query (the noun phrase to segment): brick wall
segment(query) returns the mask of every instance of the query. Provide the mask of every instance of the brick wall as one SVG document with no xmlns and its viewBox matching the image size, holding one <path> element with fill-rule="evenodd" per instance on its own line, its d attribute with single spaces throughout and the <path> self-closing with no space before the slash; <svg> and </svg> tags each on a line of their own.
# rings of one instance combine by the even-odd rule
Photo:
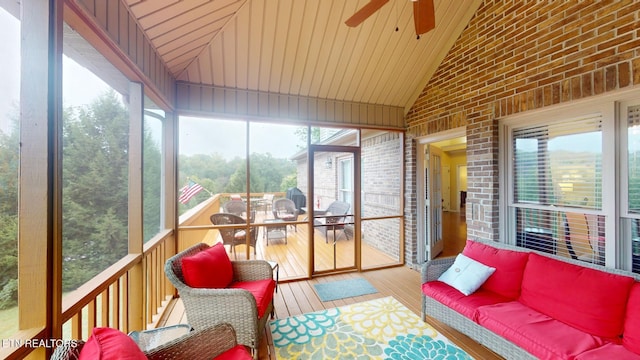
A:
<svg viewBox="0 0 640 360">
<path fill-rule="evenodd" d="M 407 114 L 406 120 L 408 140 L 411 144 L 406 151 L 407 167 L 407 198 L 415 191 L 415 168 L 408 167 L 416 149 L 413 138 L 466 125 L 468 169 L 468 201 L 467 212 L 468 234 L 470 238 L 498 239 L 498 120 L 504 116 L 593 96 L 640 84 L 640 1 L 550 1 L 518 1 L 488 0 L 483 3 Z M 408 212 L 406 224 L 408 253 L 415 242 L 415 216 Z"/>
</svg>

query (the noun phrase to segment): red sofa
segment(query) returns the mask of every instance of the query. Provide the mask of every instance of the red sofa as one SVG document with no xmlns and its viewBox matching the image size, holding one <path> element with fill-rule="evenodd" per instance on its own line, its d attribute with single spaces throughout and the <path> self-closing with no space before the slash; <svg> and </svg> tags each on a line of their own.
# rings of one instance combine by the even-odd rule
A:
<svg viewBox="0 0 640 360">
<path fill-rule="evenodd" d="M 573 359 L 640 359 L 640 286 L 636 274 L 554 256 L 507 245 L 469 240 L 462 254 L 495 270 L 475 292 L 467 296 L 446 283 L 438 280 L 454 263 L 454 258 L 440 259 L 427 262 L 422 270 L 423 315 L 429 315 L 457 329 L 506 358 Z"/>
</svg>

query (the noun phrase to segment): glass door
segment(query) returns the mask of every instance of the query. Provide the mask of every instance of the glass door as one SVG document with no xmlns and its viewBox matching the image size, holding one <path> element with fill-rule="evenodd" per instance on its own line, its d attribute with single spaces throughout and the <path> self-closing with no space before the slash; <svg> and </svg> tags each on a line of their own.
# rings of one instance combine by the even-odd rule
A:
<svg viewBox="0 0 640 360">
<path fill-rule="evenodd" d="M 359 250 L 356 239 L 356 216 L 355 212 L 358 192 L 355 188 L 359 165 L 359 149 L 346 146 L 326 146 L 314 145 L 310 150 L 310 155 L 313 166 L 310 167 L 311 187 L 309 210 L 309 218 L 313 231 L 310 236 L 312 245 L 313 274 L 317 274 L 352 269 L 356 269 L 358 262 Z"/>
</svg>

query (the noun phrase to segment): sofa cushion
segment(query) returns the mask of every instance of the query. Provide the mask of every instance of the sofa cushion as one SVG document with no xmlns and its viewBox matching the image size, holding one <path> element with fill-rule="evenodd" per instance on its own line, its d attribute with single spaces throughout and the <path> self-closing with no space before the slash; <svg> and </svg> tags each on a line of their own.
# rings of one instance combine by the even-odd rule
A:
<svg viewBox="0 0 640 360">
<path fill-rule="evenodd" d="M 538 358 L 543 359 L 572 359 L 577 355 L 591 349 L 604 345 L 607 340 L 586 333 L 532 309 L 517 301 L 479 307 L 477 320 L 479 324 L 512 342 Z"/>
<path fill-rule="evenodd" d="M 591 334 L 612 339 L 619 337 L 622 333 L 627 299 L 634 279 L 630 277 L 617 275 L 564 262 L 537 254 L 531 253 L 524 272 L 521 295 L 519 301 L 528 306 L 551 317 Z"/>
<path fill-rule="evenodd" d="M 208 249 L 201 251 L 194 255 L 183 258 L 181 266 L 185 283 L 189 286 L 195 288 L 226 288 L 231 282 L 233 278 L 233 270 L 231 262 L 222 243 L 218 243 Z"/>
<path fill-rule="evenodd" d="M 483 264 L 462 254 L 458 254 L 454 262 L 454 263 L 437 279 L 455 288 L 465 295 L 469 295 L 476 291 L 496 269 Z"/>
<path fill-rule="evenodd" d="M 97 327 L 92 330 L 92 334 L 84 345 L 80 353 L 79 359 L 82 360 L 135 360 L 146 360 L 147 358 L 134 341 L 128 336 L 122 332 L 116 329 L 104 327 Z"/>
<path fill-rule="evenodd" d="M 265 280 L 245 281 L 234 282 L 228 287 L 234 289 L 243 289 L 248 291 L 255 297 L 259 318 L 262 318 L 269 305 L 272 300 L 275 287 L 275 281 L 271 279 L 263 279 Z"/>
<path fill-rule="evenodd" d="M 523 273 L 528 259 L 529 253 L 495 248 L 477 241 L 467 240 L 465 247 L 461 253 L 488 266 L 495 268 L 496 270 L 481 287 L 490 291 L 515 300 L 519 297 Z"/>
<path fill-rule="evenodd" d="M 252 357 L 248 350 L 242 345 L 239 344 L 234 347 L 228 350 L 214 358 L 214 360 L 243 360 L 248 359 L 248 360 L 252 359 Z"/>
<path fill-rule="evenodd" d="M 637 354 L 630 351 L 620 344 L 609 343 L 595 349 L 589 350 L 576 356 L 575 360 L 601 360 L 605 359 L 626 360 L 640 360 L 640 355 Z"/>
<path fill-rule="evenodd" d="M 629 350 L 637 354 L 640 354 L 640 283 L 635 282 L 630 292 L 627 305 L 627 309 L 625 319 L 622 344 Z"/>
<path fill-rule="evenodd" d="M 466 296 L 456 289 L 445 283 L 438 281 L 432 281 L 422 284 L 422 292 L 426 295 L 455 310 L 465 316 L 475 321 L 477 317 L 477 308 L 481 306 L 494 304 L 502 302 L 510 301 L 510 299 L 484 289 L 479 289 L 471 295 Z"/>
</svg>

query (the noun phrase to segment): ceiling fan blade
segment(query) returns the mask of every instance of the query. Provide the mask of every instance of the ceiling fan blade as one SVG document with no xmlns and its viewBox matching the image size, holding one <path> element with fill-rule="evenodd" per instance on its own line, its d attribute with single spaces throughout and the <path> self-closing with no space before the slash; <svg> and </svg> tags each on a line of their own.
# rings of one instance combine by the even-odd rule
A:
<svg viewBox="0 0 640 360">
<path fill-rule="evenodd" d="M 390 0 L 372 0 L 360 9 L 353 15 L 348 19 L 344 22 L 348 26 L 353 27 L 357 26 L 387 3 Z"/>
<path fill-rule="evenodd" d="M 423 34 L 435 28 L 435 16 L 434 5 L 433 0 L 418 0 L 413 3 L 414 11 L 414 22 L 415 26 L 416 34 L 419 35 Z"/>
</svg>

